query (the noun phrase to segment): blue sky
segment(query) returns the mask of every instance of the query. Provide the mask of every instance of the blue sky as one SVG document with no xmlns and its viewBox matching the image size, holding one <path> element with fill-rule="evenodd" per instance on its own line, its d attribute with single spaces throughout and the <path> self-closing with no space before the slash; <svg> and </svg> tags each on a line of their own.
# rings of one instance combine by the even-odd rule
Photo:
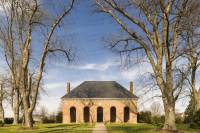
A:
<svg viewBox="0 0 200 133">
<path fill-rule="evenodd" d="M 115 81 L 117 82 L 129 90 L 130 81 L 133 81 L 134 92 L 140 88 L 137 85 L 137 75 L 141 74 L 146 70 L 152 71 L 151 65 L 145 65 L 141 68 L 135 67 L 128 71 L 122 71 L 119 67 L 121 63 L 115 61 L 118 57 L 112 53 L 104 49 L 100 42 L 101 37 L 110 33 L 115 32 L 118 26 L 114 23 L 111 24 L 109 19 L 102 19 L 105 18 L 102 14 L 96 14 L 92 15 L 88 13 L 89 9 L 87 8 L 85 4 L 81 3 L 81 5 L 75 5 L 76 13 L 75 19 L 72 22 L 72 31 L 76 33 L 77 41 L 82 49 L 79 53 L 81 57 L 77 65 L 70 67 L 64 65 L 64 62 L 56 65 L 52 67 L 48 67 L 43 75 L 44 76 L 43 80 L 44 86 L 43 86 L 48 95 L 44 93 L 40 94 L 41 99 L 35 110 L 39 110 L 40 106 L 45 106 L 49 111 L 49 113 L 56 111 L 61 102 L 61 97 L 67 93 L 67 82 L 70 82 L 71 90 L 80 84 L 85 81 Z M 10 107 L 8 105 L 5 111 L 5 117 L 12 117 L 13 113 Z M 183 105 L 180 101 L 175 107 L 183 112 L 187 104 Z M 151 101 L 148 101 L 146 104 L 147 108 L 149 106 Z M 147 99 L 151 96 L 147 96 L 147 97 L 143 99 Z M 162 102 L 161 99 L 155 99 L 157 100 Z"/>
</svg>

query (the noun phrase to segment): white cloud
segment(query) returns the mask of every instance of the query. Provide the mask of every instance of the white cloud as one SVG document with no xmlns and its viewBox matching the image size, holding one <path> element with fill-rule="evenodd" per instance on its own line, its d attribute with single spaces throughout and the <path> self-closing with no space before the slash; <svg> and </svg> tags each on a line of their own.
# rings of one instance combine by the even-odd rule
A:
<svg viewBox="0 0 200 133">
<path fill-rule="evenodd" d="M 67 83 L 48 83 L 50 84 L 45 84 L 44 87 L 44 89 L 51 89 L 58 88 L 65 87 L 65 84 Z"/>
<path fill-rule="evenodd" d="M 44 89 L 51 90 L 58 90 L 58 88 L 63 88 L 61 89 L 66 88 L 67 90 L 67 82 L 60 82 L 56 83 L 48 83 L 44 85 Z M 73 89 L 82 83 L 84 81 L 74 81 L 70 82 L 70 88 Z"/>
<path fill-rule="evenodd" d="M 118 64 L 114 63 L 106 62 L 108 63 L 99 64 L 101 63 L 97 64 L 95 63 L 87 64 L 83 66 L 78 67 L 78 69 L 93 69 L 101 71 L 103 71 L 109 68 L 109 67 L 117 65 Z"/>
</svg>

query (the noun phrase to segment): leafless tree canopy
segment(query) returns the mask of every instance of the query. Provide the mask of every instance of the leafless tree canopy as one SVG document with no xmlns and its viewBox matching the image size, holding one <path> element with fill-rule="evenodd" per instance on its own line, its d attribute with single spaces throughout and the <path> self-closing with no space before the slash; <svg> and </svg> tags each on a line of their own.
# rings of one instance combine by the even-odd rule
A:
<svg viewBox="0 0 200 133">
<path fill-rule="evenodd" d="M 73 63 L 75 60 L 77 48 L 74 44 L 73 37 L 71 34 L 67 34 L 66 26 L 70 26 L 68 25 L 69 20 L 64 16 L 69 15 L 74 4 L 74 0 L 68 1 L 64 1 L 48 0 L 44 1 L 34 0 L 10 0 L 6 1 L 2 0 L 0 3 L 0 7 L 3 9 L 0 18 L 0 26 L 1 24 L 0 33 L 1 45 L 4 52 L 5 61 L 6 61 L 12 75 L 13 91 L 15 106 L 13 106 L 14 118 L 14 124 L 18 124 L 19 110 L 19 99 L 21 96 L 25 118 L 25 123 L 26 127 L 32 127 L 32 113 L 35 107 L 38 91 L 42 77 L 43 72 L 45 67 L 47 63 L 47 58 L 51 61 L 60 61 L 63 57 L 67 59 L 66 63 Z M 32 97 L 30 98 L 31 90 L 32 92 Z M 36 76 L 35 80 L 32 79 Z M 65 20 L 63 23 L 63 18 Z"/>
<path fill-rule="evenodd" d="M 198 7 L 197 9 L 186 16 L 184 16 L 184 20 L 181 22 L 185 25 L 180 28 L 181 37 L 179 38 L 181 39 L 184 44 L 185 42 L 186 48 L 184 48 L 188 51 L 186 51 L 184 57 L 187 58 L 188 62 L 188 66 L 189 64 L 191 67 L 191 71 L 186 79 L 187 79 L 188 87 L 190 92 L 187 92 L 187 95 L 190 95 L 190 97 L 192 96 L 195 102 L 195 106 L 194 113 L 199 109 L 200 109 L 200 89 L 196 87 L 196 81 L 198 73 L 198 69 L 200 65 L 199 58 L 200 60 L 200 31 L 199 33 L 200 27 L 200 7 L 198 2 Z M 192 6 L 194 1 L 193 0 L 189 6 Z M 187 65 L 186 63 L 185 65 Z"/>
<path fill-rule="evenodd" d="M 162 98 L 164 106 L 165 114 L 165 124 L 163 129 L 176 129 L 175 122 L 175 102 L 178 98 L 181 92 L 183 87 L 181 87 L 189 72 L 190 72 L 191 66 L 184 67 L 185 71 L 180 71 L 180 64 L 176 62 L 184 57 L 181 57 L 188 51 L 187 44 L 181 42 L 180 37 L 182 32 L 181 30 L 184 26 L 187 18 L 183 16 L 188 16 L 196 10 L 199 6 L 199 0 L 131 0 L 94 0 L 92 7 L 93 13 L 103 13 L 112 19 L 116 23 L 119 25 L 119 31 L 104 37 L 102 40 L 106 47 L 121 57 L 122 66 L 126 69 L 130 68 L 135 64 L 143 62 L 151 63 L 150 64 L 154 72 L 150 75 L 155 78 L 156 83 L 160 90 L 162 94 Z"/>
<path fill-rule="evenodd" d="M 164 108 L 163 108 L 162 104 L 158 101 L 153 101 L 155 102 L 152 102 L 150 106 L 150 110 L 153 116 L 161 116 Z"/>
</svg>

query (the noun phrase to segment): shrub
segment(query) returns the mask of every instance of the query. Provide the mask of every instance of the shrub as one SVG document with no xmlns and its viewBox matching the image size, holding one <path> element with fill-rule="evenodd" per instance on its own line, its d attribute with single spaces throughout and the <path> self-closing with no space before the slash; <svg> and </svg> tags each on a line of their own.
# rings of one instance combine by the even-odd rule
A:
<svg viewBox="0 0 200 133">
<path fill-rule="evenodd" d="M 159 124 L 157 123 L 161 123 L 161 117 L 155 116 L 153 117 L 154 123 Z"/>
<path fill-rule="evenodd" d="M 3 123 L 0 119 L 0 127 L 3 127 L 4 125 L 4 121 Z"/>
<path fill-rule="evenodd" d="M 6 118 L 4 119 L 5 123 L 6 124 L 12 124 L 13 122 L 13 118 Z"/>
<path fill-rule="evenodd" d="M 160 118 L 160 123 L 165 123 L 165 115 L 162 115 Z"/>
<path fill-rule="evenodd" d="M 197 129 L 199 129 L 200 127 L 199 125 L 193 122 L 191 123 L 190 124 L 190 128 Z"/>
<path fill-rule="evenodd" d="M 149 124 L 153 123 L 153 118 L 151 116 L 151 112 L 149 111 L 143 111 L 138 113 L 137 114 L 137 119 L 138 123 L 149 123 Z"/>
<path fill-rule="evenodd" d="M 183 119 L 181 117 L 177 117 L 175 120 L 175 123 L 178 124 L 182 124 L 183 123 Z"/>
<path fill-rule="evenodd" d="M 60 112 L 59 112 L 56 117 L 56 123 L 62 123 L 62 114 L 64 113 Z"/>
<path fill-rule="evenodd" d="M 194 114 L 192 122 L 190 125 L 191 128 L 196 128 L 194 129 L 199 128 L 200 128 L 200 109 Z"/>
<path fill-rule="evenodd" d="M 53 119 L 48 119 L 46 116 L 43 120 L 43 123 L 55 123 L 55 120 Z"/>
</svg>

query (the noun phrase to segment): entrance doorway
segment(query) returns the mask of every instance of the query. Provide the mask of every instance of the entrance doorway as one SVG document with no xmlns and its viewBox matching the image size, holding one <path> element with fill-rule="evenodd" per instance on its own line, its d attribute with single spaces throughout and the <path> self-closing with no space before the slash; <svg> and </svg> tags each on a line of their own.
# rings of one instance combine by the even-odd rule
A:
<svg viewBox="0 0 200 133">
<path fill-rule="evenodd" d="M 111 107 L 110 110 L 110 122 L 115 122 L 116 120 L 116 108 L 115 107 Z"/>
<path fill-rule="evenodd" d="M 129 121 L 129 117 L 130 113 L 129 107 L 125 107 L 124 110 L 124 122 L 128 122 Z"/>
<path fill-rule="evenodd" d="M 84 122 L 89 122 L 89 107 L 85 107 L 84 110 Z"/>
<path fill-rule="evenodd" d="M 71 107 L 70 110 L 70 121 L 72 122 L 76 122 L 76 108 L 75 107 Z"/>
<path fill-rule="evenodd" d="M 98 107 L 97 110 L 97 122 L 103 122 L 103 108 L 102 107 Z"/>
</svg>

